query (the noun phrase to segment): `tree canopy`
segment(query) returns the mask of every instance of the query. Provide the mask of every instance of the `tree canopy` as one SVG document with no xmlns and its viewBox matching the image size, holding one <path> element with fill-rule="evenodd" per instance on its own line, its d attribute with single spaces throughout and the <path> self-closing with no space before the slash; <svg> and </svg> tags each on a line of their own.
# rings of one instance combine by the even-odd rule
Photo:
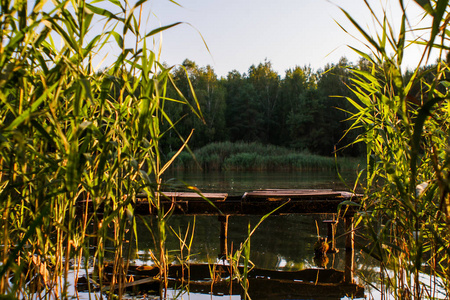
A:
<svg viewBox="0 0 450 300">
<path fill-rule="evenodd" d="M 345 133 L 349 125 L 345 120 L 348 116 L 348 111 L 352 109 L 343 97 L 351 97 L 350 92 L 346 86 L 350 79 L 348 68 L 351 64 L 343 57 L 337 64 L 329 64 L 316 72 L 309 66 L 296 66 L 286 71 L 283 77 L 274 70 L 269 60 L 250 66 L 247 73 L 242 74 L 235 70 L 230 71 L 225 78 L 218 78 L 212 66 L 201 67 L 191 60 L 187 59 L 173 71 L 174 81 L 190 102 L 197 98 L 203 110 L 205 123 L 174 105 L 170 112 L 178 117 L 185 116 L 176 127 L 182 136 L 187 136 L 194 127 L 195 132 L 189 146 L 196 149 L 213 142 L 256 142 L 281 146 L 327 156 L 333 155 L 335 149 L 344 148 L 354 140 L 357 132 Z M 361 156 L 361 149 L 356 146 L 344 149 L 344 155 Z M 189 80 L 192 84 L 196 94 L 191 94 Z M 164 145 L 169 152 L 173 145 Z"/>
</svg>

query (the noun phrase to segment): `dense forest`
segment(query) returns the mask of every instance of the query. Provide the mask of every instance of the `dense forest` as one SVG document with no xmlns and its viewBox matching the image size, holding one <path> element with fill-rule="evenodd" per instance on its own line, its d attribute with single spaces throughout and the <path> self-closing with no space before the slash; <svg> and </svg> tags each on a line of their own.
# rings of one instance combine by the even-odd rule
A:
<svg viewBox="0 0 450 300">
<path fill-rule="evenodd" d="M 211 66 L 201 67 L 194 62 L 187 59 L 179 66 L 173 70 L 173 80 L 180 91 L 192 102 L 194 97 L 191 92 L 190 84 L 192 84 L 201 107 L 205 122 L 189 113 L 188 109 L 167 102 L 165 109 L 172 119 L 182 119 L 176 126 L 181 136 L 187 137 L 193 127 L 195 131 L 189 144 L 192 149 L 197 149 L 214 142 L 252 142 L 274 145 L 326 156 L 333 155 L 334 149 L 341 149 L 340 154 L 347 156 L 358 156 L 362 154 L 362 148 L 358 145 L 342 149 L 353 141 L 358 132 L 354 130 L 345 135 L 350 123 L 345 120 L 349 117 L 348 111 L 353 109 L 344 97 L 352 97 L 347 85 L 350 81 L 349 63 L 346 58 L 341 58 L 337 64 L 328 64 L 322 69 L 315 71 L 309 66 L 297 66 L 287 70 L 283 76 L 274 71 L 269 59 L 257 65 L 250 66 L 247 73 L 242 74 L 236 70 L 230 71 L 226 77 L 218 78 Z M 175 135 L 172 139 L 168 139 L 164 145 L 166 152 L 177 148 L 180 140 Z M 175 90 L 168 93 L 175 96 Z"/>
</svg>

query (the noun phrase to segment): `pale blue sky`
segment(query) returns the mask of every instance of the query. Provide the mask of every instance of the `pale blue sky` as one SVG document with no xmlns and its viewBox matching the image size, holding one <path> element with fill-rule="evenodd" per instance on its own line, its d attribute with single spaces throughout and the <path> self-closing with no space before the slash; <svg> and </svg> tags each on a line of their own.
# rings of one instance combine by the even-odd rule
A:
<svg viewBox="0 0 450 300">
<path fill-rule="evenodd" d="M 234 68 L 244 74 L 252 64 L 258 64 L 266 59 L 271 61 L 274 69 L 282 76 L 289 67 L 309 65 L 315 70 L 323 67 L 328 63 L 337 63 L 340 57 L 345 56 L 352 62 L 356 62 L 358 56 L 345 45 L 351 45 L 364 49 L 360 43 L 346 33 L 336 24 L 335 20 L 353 32 L 352 27 L 337 6 L 341 6 L 366 27 L 370 27 L 373 23 L 369 13 L 362 0 L 335 0 L 331 2 L 324 0 L 180 0 L 181 8 L 167 0 L 152 0 L 145 6 L 144 15 L 150 17 L 145 28 L 147 32 L 158 26 L 180 21 L 187 22 L 163 33 L 162 50 L 162 60 L 171 65 L 181 63 L 186 58 L 193 60 L 200 66 L 212 65 L 218 76 L 224 76 Z M 414 1 L 405 1 L 411 11 L 411 20 L 416 23 L 420 11 Z M 397 0 L 372 0 L 373 5 L 380 8 L 380 3 L 396 6 Z M 412 54 L 408 65 L 415 65 L 414 61 L 418 54 Z M 398 8 L 391 13 L 393 19 L 398 19 Z M 209 47 L 210 54 L 202 41 L 202 36 Z"/>
</svg>

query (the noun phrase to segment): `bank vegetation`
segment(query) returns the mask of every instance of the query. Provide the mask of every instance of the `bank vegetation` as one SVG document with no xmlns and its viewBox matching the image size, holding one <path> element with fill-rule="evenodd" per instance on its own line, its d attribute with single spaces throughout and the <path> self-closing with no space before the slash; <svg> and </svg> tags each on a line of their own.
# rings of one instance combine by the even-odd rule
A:
<svg viewBox="0 0 450 300">
<path fill-rule="evenodd" d="M 346 157 L 334 157 L 312 154 L 307 151 L 297 151 L 293 149 L 271 145 L 266 145 L 254 142 L 252 143 L 238 142 L 234 143 L 228 142 L 215 142 L 207 145 L 190 153 L 186 151 L 180 154 L 172 164 L 171 169 L 183 170 L 222 171 L 318 171 L 325 171 L 335 172 L 341 170 L 349 170 L 356 171 L 364 167 L 364 160 L 360 158 Z"/>
</svg>

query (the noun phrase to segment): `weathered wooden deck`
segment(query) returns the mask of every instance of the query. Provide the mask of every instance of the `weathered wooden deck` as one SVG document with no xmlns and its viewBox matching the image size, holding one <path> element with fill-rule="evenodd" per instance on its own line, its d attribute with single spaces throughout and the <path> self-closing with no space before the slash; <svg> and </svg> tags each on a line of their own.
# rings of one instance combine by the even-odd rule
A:
<svg viewBox="0 0 450 300">
<path fill-rule="evenodd" d="M 351 202 L 358 203 L 360 199 L 360 195 L 342 191 L 334 191 L 330 189 L 266 189 L 247 192 L 240 196 L 230 196 L 226 193 L 204 193 L 202 194 L 194 192 L 160 192 L 161 201 L 165 211 L 173 208 L 173 214 L 194 215 L 215 215 L 219 216 L 230 215 L 265 215 L 271 212 L 275 215 L 298 214 L 336 214 L 341 207 L 342 215 L 352 216 L 357 210 L 356 206 L 347 204 Z M 143 194 L 138 194 L 134 203 L 134 213 L 140 215 L 150 215 L 156 213 L 155 209 L 150 205 L 147 195 Z M 80 213 L 88 212 L 92 213 L 93 209 L 92 200 L 88 200 L 78 201 L 77 208 Z M 101 213 L 103 209 L 101 205 L 96 213 Z M 88 205 L 87 211 L 85 205 Z"/>
<path fill-rule="evenodd" d="M 345 205 L 346 201 L 359 202 L 360 196 L 348 192 L 323 189 L 265 189 L 245 193 L 241 196 L 230 196 L 226 193 L 206 193 L 202 194 L 191 192 L 161 192 L 161 196 L 165 210 L 173 207 L 173 214 L 194 215 L 265 215 L 271 212 L 275 215 L 296 214 L 314 214 L 337 213 L 340 207 L 344 208 L 347 215 L 352 216 L 356 211 L 355 206 L 349 206 Z M 135 207 L 135 213 L 143 215 L 155 213 L 149 205 L 146 195 L 139 195 Z"/>
<path fill-rule="evenodd" d="M 274 215 L 303 214 L 331 214 L 335 216 L 339 213 L 339 218 L 344 218 L 346 230 L 348 234 L 346 240 L 346 249 L 353 251 L 354 244 L 353 216 L 358 209 L 358 205 L 348 205 L 359 203 L 361 195 L 351 193 L 343 191 L 334 191 L 330 189 L 263 189 L 244 193 L 242 196 L 230 196 L 226 193 L 168 192 L 163 192 L 159 194 L 164 211 L 172 210 L 172 214 L 191 215 L 200 215 L 219 216 L 219 220 L 222 224 L 221 236 L 226 235 L 228 220 L 228 216 L 251 215 L 266 215 L 270 213 Z M 134 215 L 153 215 L 157 213 L 146 194 L 139 194 L 134 203 Z M 93 212 L 93 204 L 91 200 L 78 201 L 77 211 L 81 214 Z M 333 216 L 333 220 L 327 221 L 328 233 L 328 239 L 331 243 L 331 251 L 334 251 L 334 236 L 336 221 Z M 102 213 L 103 208 L 99 206 L 97 213 Z"/>
<path fill-rule="evenodd" d="M 278 271 L 255 268 L 251 268 L 248 272 L 247 278 L 250 288 L 248 292 L 251 299 L 306 299 L 315 299 L 319 294 L 321 298 L 332 299 L 340 299 L 346 296 L 352 296 L 358 298 L 364 297 L 364 287 L 353 283 L 345 283 L 344 272 L 334 269 L 306 269 L 298 271 Z M 167 272 L 169 288 L 177 289 L 189 280 L 189 292 L 223 296 L 228 295 L 245 295 L 242 286 L 235 280 L 230 280 L 234 271 L 230 265 L 219 264 L 213 265 L 191 263 L 188 270 L 186 265 L 170 265 Z M 127 278 L 128 283 L 124 285 L 125 290 L 137 294 L 151 290 L 157 291 L 160 287 L 159 268 L 155 266 L 135 266 L 131 265 L 128 269 Z M 77 291 L 88 291 L 87 279 L 82 277 L 78 282 Z M 105 279 L 112 277 L 113 270 L 112 266 L 105 266 Z M 112 287 L 107 285 L 103 290 L 118 289 L 118 284 Z M 240 274 L 244 272 L 243 267 L 238 267 Z"/>
</svg>

